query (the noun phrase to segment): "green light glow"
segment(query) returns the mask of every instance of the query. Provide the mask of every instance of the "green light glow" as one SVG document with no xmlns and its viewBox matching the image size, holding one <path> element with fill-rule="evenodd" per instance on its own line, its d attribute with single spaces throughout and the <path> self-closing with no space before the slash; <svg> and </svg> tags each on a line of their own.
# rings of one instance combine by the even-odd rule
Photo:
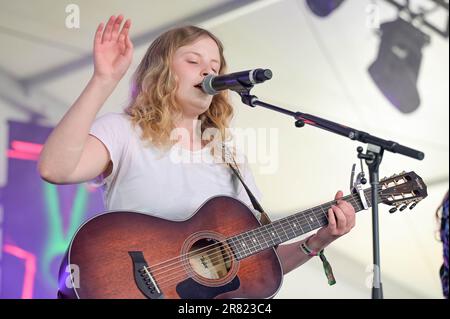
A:
<svg viewBox="0 0 450 319">
<path fill-rule="evenodd" d="M 88 192 L 84 184 L 78 185 L 72 207 L 69 226 L 66 234 L 64 234 L 64 230 L 60 208 L 57 186 L 43 181 L 45 202 L 47 215 L 48 228 L 47 233 L 48 237 L 45 246 L 43 256 L 41 260 L 41 269 L 43 269 L 43 277 L 45 281 L 57 286 L 56 274 L 51 274 L 51 263 L 54 258 L 64 254 L 76 230 L 77 230 L 86 214 L 86 210 L 88 198 Z"/>
</svg>

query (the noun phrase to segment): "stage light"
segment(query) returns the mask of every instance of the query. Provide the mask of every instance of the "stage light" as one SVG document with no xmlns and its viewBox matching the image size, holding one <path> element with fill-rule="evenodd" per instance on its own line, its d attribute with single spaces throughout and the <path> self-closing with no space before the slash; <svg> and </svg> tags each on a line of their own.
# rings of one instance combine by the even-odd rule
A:
<svg viewBox="0 0 450 319">
<path fill-rule="evenodd" d="M 344 0 L 306 0 L 307 4 L 313 13 L 317 15 L 317 16 L 324 17 L 328 16 L 328 15 L 344 2 Z"/>
<path fill-rule="evenodd" d="M 424 33 L 411 24 L 400 18 L 396 20 L 384 23 L 380 27 L 381 35 L 381 39 L 377 58 L 369 68 L 368 71 L 375 83 L 386 98 L 403 113 L 411 113 L 419 107 L 420 103 L 420 98 L 417 86 L 417 82 L 422 56 L 422 48 L 430 42 L 430 36 Z"/>
</svg>

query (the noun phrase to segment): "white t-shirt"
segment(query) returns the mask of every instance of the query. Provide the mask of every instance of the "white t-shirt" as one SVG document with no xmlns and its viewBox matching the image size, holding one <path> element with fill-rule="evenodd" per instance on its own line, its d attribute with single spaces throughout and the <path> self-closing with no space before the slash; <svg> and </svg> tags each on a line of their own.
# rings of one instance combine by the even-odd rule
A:
<svg viewBox="0 0 450 319">
<path fill-rule="evenodd" d="M 179 221 L 189 219 L 201 205 L 212 196 L 223 195 L 233 197 L 245 203 L 256 216 L 260 215 L 253 207 L 247 193 L 239 180 L 227 165 L 215 163 L 212 158 L 209 146 L 197 151 L 191 151 L 176 145 L 165 154 L 141 139 L 141 130 L 138 126 L 133 127 L 127 115 L 122 113 L 108 113 L 96 119 L 91 128 L 90 133 L 101 141 L 106 147 L 109 152 L 113 165 L 112 173 L 101 181 L 104 202 L 107 210 L 124 210 L 137 211 L 170 220 Z M 259 202 L 262 194 L 257 187 L 247 161 L 239 168 L 245 182 Z"/>
</svg>

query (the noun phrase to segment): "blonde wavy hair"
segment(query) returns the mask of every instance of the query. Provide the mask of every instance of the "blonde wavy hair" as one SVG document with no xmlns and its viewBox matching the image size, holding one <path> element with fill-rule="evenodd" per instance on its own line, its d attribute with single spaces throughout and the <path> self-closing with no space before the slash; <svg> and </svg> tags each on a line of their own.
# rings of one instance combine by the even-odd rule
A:
<svg viewBox="0 0 450 319">
<path fill-rule="evenodd" d="M 202 37 L 209 37 L 215 41 L 219 49 L 220 57 L 220 65 L 219 74 L 225 74 L 227 65 L 223 53 L 224 49 L 221 41 L 210 32 L 195 26 L 184 26 L 168 30 L 152 42 L 134 74 L 131 101 L 124 112 L 130 116 L 132 124 L 140 126 L 142 133 L 141 139 L 149 142 L 160 149 L 167 150 L 178 141 L 171 140 L 171 133 L 175 126 L 175 120 L 179 119 L 182 113 L 182 107 L 175 101 L 175 93 L 178 88 L 177 79 L 170 66 L 175 52 L 178 48 L 192 43 Z M 209 109 L 199 116 L 201 123 L 201 133 L 210 128 L 215 129 L 219 136 L 210 136 L 207 142 L 214 142 L 224 143 L 231 138 L 227 129 L 233 116 L 233 109 L 228 99 L 227 91 L 222 91 L 214 96 Z M 211 153 L 214 154 L 214 146 Z"/>
</svg>

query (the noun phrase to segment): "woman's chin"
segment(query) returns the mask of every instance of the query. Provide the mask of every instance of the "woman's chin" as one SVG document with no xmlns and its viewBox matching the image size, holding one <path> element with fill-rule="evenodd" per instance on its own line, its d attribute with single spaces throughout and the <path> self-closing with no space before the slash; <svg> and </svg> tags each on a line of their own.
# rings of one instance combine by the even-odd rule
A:
<svg viewBox="0 0 450 319">
<path fill-rule="evenodd" d="M 195 110 L 199 115 L 207 111 L 211 104 L 212 99 L 210 98 L 206 99 L 197 99 L 190 104 L 191 106 L 192 104 L 192 110 Z"/>
</svg>

